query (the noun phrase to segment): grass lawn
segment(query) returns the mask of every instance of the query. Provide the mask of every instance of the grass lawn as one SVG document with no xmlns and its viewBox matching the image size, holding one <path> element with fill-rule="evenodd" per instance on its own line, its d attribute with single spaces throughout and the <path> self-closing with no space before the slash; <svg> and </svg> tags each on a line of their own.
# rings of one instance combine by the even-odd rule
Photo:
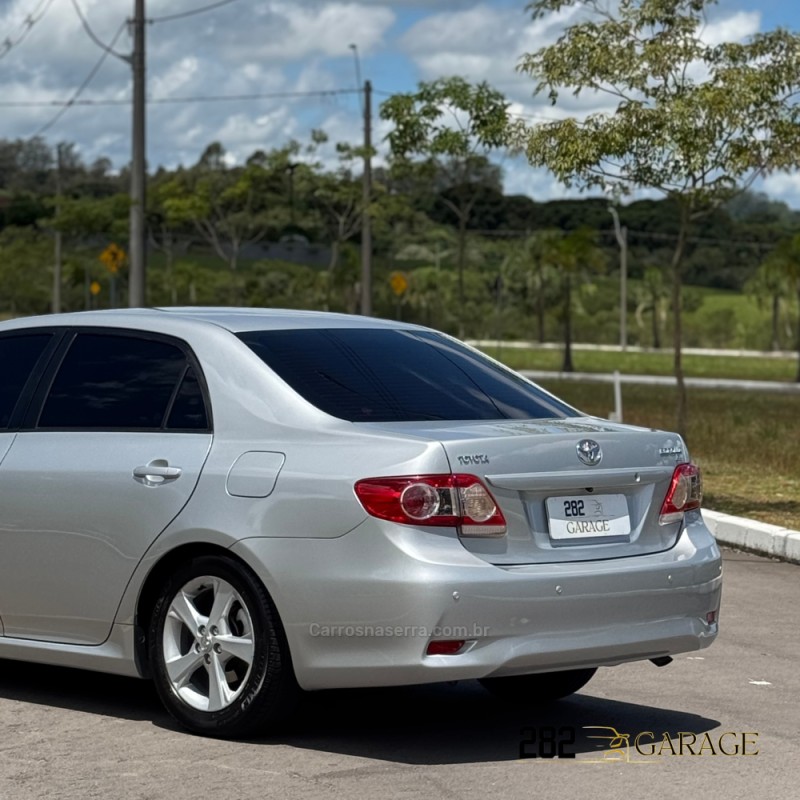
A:
<svg viewBox="0 0 800 800">
<path fill-rule="evenodd" d="M 690 390 L 688 443 L 694 460 L 703 467 L 705 486 L 705 507 L 715 510 L 800 530 L 800 447 L 800 400 L 797 396 L 728 391 Z M 623 387 L 623 409 L 625 423 L 670 430 L 674 428 L 675 391 L 671 389 L 635 385 Z M 542 380 L 543 386 L 584 412 L 606 418 L 613 407 L 613 390 L 611 386 Z"/>
<path fill-rule="evenodd" d="M 683 355 L 686 377 L 711 377 L 735 379 L 794 381 L 797 376 L 797 358 L 718 356 Z M 673 375 L 673 357 L 671 353 L 661 352 L 607 352 L 574 350 L 573 355 L 574 371 L 612 373 L 617 370 L 624 374 L 659 375 Z M 528 369 L 552 371 L 560 371 L 563 353 L 559 350 L 495 348 L 484 348 L 487 353 L 515 369 Z"/>
</svg>

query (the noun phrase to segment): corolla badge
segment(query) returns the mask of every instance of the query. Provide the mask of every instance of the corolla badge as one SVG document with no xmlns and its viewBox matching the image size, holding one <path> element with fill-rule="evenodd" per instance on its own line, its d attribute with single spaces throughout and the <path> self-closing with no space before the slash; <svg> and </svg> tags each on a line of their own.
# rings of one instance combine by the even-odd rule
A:
<svg viewBox="0 0 800 800">
<path fill-rule="evenodd" d="M 674 457 L 676 461 L 680 461 L 684 455 L 684 450 L 680 443 L 674 444 L 672 440 L 668 440 L 664 446 L 659 449 L 658 453 L 661 458 L 667 458 Z"/>
<path fill-rule="evenodd" d="M 601 461 L 603 456 L 601 448 L 599 444 L 592 440 L 586 439 L 579 442 L 577 446 L 577 454 L 580 461 L 589 466 L 597 466 Z"/>
</svg>

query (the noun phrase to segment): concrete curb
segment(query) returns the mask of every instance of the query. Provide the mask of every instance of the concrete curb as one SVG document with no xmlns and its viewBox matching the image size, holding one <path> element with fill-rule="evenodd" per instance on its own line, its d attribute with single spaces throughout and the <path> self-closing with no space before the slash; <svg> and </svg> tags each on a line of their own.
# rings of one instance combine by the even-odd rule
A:
<svg viewBox="0 0 800 800">
<path fill-rule="evenodd" d="M 794 563 L 800 564 L 800 532 L 765 523 L 703 509 L 702 514 L 707 525 L 719 543 L 742 550 Z"/>
</svg>

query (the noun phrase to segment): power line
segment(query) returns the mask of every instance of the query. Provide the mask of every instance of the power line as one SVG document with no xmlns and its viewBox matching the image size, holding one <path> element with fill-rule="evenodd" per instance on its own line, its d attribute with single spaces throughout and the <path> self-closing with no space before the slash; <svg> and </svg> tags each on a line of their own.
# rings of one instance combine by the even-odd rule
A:
<svg viewBox="0 0 800 800">
<path fill-rule="evenodd" d="M 255 100 L 268 99 L 286 99 L 321 98 L 360 93 L 364 90 L 348 89 L 273 92 L 229 95 L 162 97 L 149 98 L 147 102 L 153 104 L 197 103 Z M 0 107 L 13 108 L 19 108 L 83 106 L 122 106 L 129 105 L 131 101 L 124 99 L 89 99 L 79 100 L 74 97 L 68 101 L 53 100 L 49 101 L 0 101 Z"/>
<path fill-rule="evenodd" d="M 175 14 L 152 18 L 148 22 L 155 23 L 166 22 L 180 19 L 204 13 L 230 4 L 238 0 L 221 0 L 217 2 L 198 8 Z"/>
<path fill-rule="evenodd" d="M 126 28 L 126 23 L 122 23 L 113 38 L 108 48 L 103 51 L 99 59 L 87 76 L 72 96 L 49 122 L 44 125 L 34 134 L 32 138 L 40 136 L 58 122 L 58 121 L 75 102 L 83 91 L 89 84 L 101 67 L 122 32 Z"/>
<path fill-rule="evenodd" d="M 31 13 L 27 15 L 16 38 L 10 36 L 6 37 L 0 45 L 0 59 L 4 58 L 12 49 L 20 44 L 25 40 L 36 23 L 42 19 L 53 4 L 54 0 L 40 0 L 37 5 Z"/>
<path fill-rule="evenodd" d="M 480 236 L 503 238 L 523 238 L 543 231 L 556 232 L 565 237 L 572 232 L 567 230 L 538 228 L 534 229 L 468 229 L 468 233 Z M 714 238 L 697 236 L 687 236 L 686 241 L 693 244 L 706 244 L 730 247 L 748 247 L 760 250 L 772 250 L 776 247 L 776 242 L 763 242 Z M 639 231 L 628 229 L 628 236 L 659 241 L 677 242 L 679 235 L 646 231 Z M 593 229 L 592 233 L 604 237 L 616 237 L 615 230 Z M 571 198 L 561 198 L 550 202 L 562 202 Z M 585 198 L 589 200 L 594 198 Z"/>
<path fill-rule="evenodd" d="M 509 117 L 522 120 L 532 120 L 549 123 L 560 122 L 570 118 L 554 117 L 549 117 L 542 115 L 508 112 Z M 372 92 L 376 95 L 383 97 L 392 97 L 398 94 L 405 94 L 400 92 L 393 92 L 376 89 Z M 584 123 L 579 121 L 579 125 Z"/>
<path fill-rule="evenodd" d="M 687 241 L 696 244 L 703 244 L 733 246 L 738 247 L 749 247 L 761 250 L 771 250 L 775 248 L 776 242 L 763 242 L 739 240 L 723 239 L 704 237 L 688 236 Z M 646 231 L 637 231 L 628 229 L 628 235 L 640 238 L 658 240 L 662 240 L 674 242 L 678 240 L 679 236 L 672 234 L 668 234 Z M 605 235 L 612 232 L 602 232 Z"/>
<path fill-rule="evenodd" d="M 148 102 L 156 104 L 216 102 L 267 99 L 289 99 L 294 98 L 329 97 L 359 93 L 363 90 L 351 89 L 316 90 L 308 91 L 293 91 L 231 95 L 194 96 L 163 98 L 152 98 Z"/>
<path fill-rule="evenodd" d="M 82 9 L 76 0 L 71 0 L 73 6 L 80 20 L 85 31 L 89 37 L 97 46 L 111 54 L 125 61 L 130 61 L 128 56 L 117 52 L 103 42 L 94 32 L 89 24 L 87 19 Z"/>
</svg>

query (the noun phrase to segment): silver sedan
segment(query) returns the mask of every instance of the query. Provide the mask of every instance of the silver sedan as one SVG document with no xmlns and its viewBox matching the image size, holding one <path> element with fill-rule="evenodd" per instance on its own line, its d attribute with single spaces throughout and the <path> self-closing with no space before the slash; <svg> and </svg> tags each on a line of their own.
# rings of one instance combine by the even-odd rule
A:
<svg viewBox="0 0 800 800">
<path fill-rule="evenodd" d="M 706 648 L 717 636 L 721 583 L 720 553 L 700 514 L 702 479 L 679 436 L 589 418 L 505 367 L 442 333 L 394 322 L 310 312 L 187 308 L 82 313 L 0 323 L 0 657 L 152 678 L 168 711 L 187 728 L 213 736 L 241 736 L 276 726 L 290 713 L 300 691 L 478 679 L 495 694 L 521 701 L 549 702 L 580 690 L 599 667 L 649 659 L 661 667 L 673 654 Z"/>
</svg>

